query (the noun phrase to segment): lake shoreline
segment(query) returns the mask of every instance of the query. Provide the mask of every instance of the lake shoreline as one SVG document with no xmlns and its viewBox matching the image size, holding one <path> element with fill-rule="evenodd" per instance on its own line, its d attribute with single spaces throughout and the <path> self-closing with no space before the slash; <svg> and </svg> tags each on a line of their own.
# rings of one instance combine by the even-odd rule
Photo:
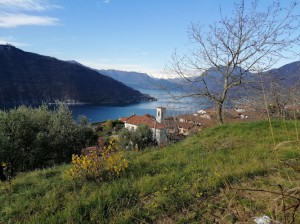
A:
<svg viewBox="0 0 300 224">
<path fill-rule="evenodd" d="M 200 109 L 206 109 L 211 107 L 208 101 L 203 99 L 197 100 L 193 99 L 175 100 L 171 98 L 170 94 L 166 93 L 165 91 L 147 90 L 140 89 L 139 91 L 152 96 L 154 100 L 146 101 L 142 101 L 134 103 L 122 102 L 124 103 L 103 103 L 99 104 L 76 102 L 57 102 L 46 104 L 45 105 L 54 110 L 60 105 L 65 105 L 69 108 L 75 121 L 81 116 L 86 116 L 90 123 L 94 123 L 103 122 L 109 120 L 114 120 L 118 119 L 122 117 L 127 117 L 133 114 L 142 115 L 149 114 L 153 116 L 157 115 L 154 108 L 163 106 L 167 108 L 167 116 L 175 116 L 180 114 L 189 113 L 191 114 Z M 14 109 L 19 107 L 19 105 L 12 105 L 10 106 L 0 106 L 0 110 L 5 110 Z M 38 107 L 44 104 L 33 104 L 29 107 Z"/>
</svg>

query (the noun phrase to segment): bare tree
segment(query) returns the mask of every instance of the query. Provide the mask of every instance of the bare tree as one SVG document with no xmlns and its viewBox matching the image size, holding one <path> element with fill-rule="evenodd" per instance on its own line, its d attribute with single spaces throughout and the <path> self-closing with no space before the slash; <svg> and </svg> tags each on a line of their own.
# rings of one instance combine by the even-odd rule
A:
<svg viewBox="0 0 300 224">
<path fill-rule="evenodd" d="M 219 124 L 223 124 L 223 110 L 224 104 L 228 101 L 229 93 L 235 87 L 245 84 L 249 81 L 249 74 L 260 72 L 261 73 L 271 68 L 276 62 L 292 52 L 294 46 L 299 44 L 300 38 L 300 16 L 294 13 L 296 11 L 299 2 L 295 1 L 291 2 L 288 7 L 283 7 L 278 0 L 274 2 L 266 8 L 263 13 L 258 10 L 259 1 L 253 1 L 249 7 L 243 0 L 235 4 L 231 17 L 224 16 L 221 9 L 220 12 L 221 18 L 219 22 L 213 24 L 207 27 L 192 23 L 187 34 L 191 43 L 191 48 L 186 54 L 180 55 L 175 51 L 172 56 L 172 60 L 167 69 L 182 78 L 189 87 L 184 89 L 186 93 L 178 97 L 206 97 L 214 103 L 216 108 L 217 120 Z"/>
</svg>

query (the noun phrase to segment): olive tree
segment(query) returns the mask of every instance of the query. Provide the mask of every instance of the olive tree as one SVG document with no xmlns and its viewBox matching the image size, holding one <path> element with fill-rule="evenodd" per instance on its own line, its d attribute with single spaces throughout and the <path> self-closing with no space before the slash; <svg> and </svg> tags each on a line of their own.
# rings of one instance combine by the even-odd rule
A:
<svg viewBox="0 0 300 224">
<path fill-rule="evenodd" d="M 155 139 L 152 131 L 150 127 L 145 124 L 142 124 L 138 126 L 136 130 L 130 131 L 124 127 L 119 134 L 119 143 L 123 148 L 128 149 L 132 149 L 136 147 L 141 150 L 146 148 L 149 147 L 157 145 L 156 139 Z"/>
<path fill-rule="evenodd" d="M 73 119 L 70 110 L 66 107 L 62 106 L 52 112 L 46 105 L 35 109 L 22 106 L 8 111 L 0 111 L 0 179 L 4 179 L 4 170 L 11 172 L 5 178 L 9 178 L 17 172 L 24 171 L 51 166 L 70 161 L 72 153 L 78 153 L 83 148 L 87 146 L 96 144 L 97 140 L 97 136 L 94 130 L 87 124 L 77 125 Z"/>
<path fill-rule="evenodd" d="M 219 124 L 223 124 L 223 109 L 224 105 L 227 101 L 231 91 L 236 87 L 247 83 L 249 80 L 247 75 L 260 72 L 261 73 L 269 69 L 282 58 L 287 56 L 287 52 L 292 52 L 294 46 L 299 44 L 300 17 L 294 13 L 297 9 L 299 12 L 298 1 L 293 1 L 285 8 L 279 1 L 275 1 L 267 7 L 263 11 L 259 11 L 259 1 L 254 1 L 248 6 L 249 2 L 243 0 L 234 5 L 234 9 L 230 16 L 224 16 L 220 9 L 220 20 L 206 27 L 196 23 L 192 23 L 188 31 L 188 36 L 191 43 L 190 48 L 185 54 L 180 54 L 175 51 L 172 56 L 172 60 L 166 68 L 171 72 L 181 78 L 182 89 L 186 92 L 177 96 L 178 98 L 189 97 L 205 97 L 214 103 L 216 110 L 217 120 Z"/>
<path fill-rule="evenodd" d="M 133 141 L 134 145 L 138 147 L 140 149 L 145 149 L 145 148 L 153 146 L 157 144 L 152 131 L 150 127 L 149 126 L 145 124 L 142 124 L 138 126 L 135 132 L 133 137 Z"/>
</svg>

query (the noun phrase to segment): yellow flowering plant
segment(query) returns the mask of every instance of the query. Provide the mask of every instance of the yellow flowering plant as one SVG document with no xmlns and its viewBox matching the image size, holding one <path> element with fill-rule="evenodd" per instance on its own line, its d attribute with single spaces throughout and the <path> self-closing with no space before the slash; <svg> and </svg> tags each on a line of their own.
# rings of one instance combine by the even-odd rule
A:
<svg viewBox="0 0 300 224">
<path fill-rule="evenodd" d="M 107 146 L 103 146 L 97 149 L 94 148 L 89 150 L 85 155 L 72 155 L 72 162 L 73 167 L 69 170 L 67 172 L 68 175 L 74 178 L 79 177 L 95 179 L 103 179 L 106 177 L 111 178 L 120 175 L 128 166 L 128 161 L 124 157 L 124 151 L 119 149 L 116 139 L 110 139 Z"/>
</svg>

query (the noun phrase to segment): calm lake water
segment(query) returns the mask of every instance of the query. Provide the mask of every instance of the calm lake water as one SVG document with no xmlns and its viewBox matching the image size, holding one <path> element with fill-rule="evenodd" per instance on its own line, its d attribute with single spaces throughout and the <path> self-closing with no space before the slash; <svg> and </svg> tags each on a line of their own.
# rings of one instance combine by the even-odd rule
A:
<svg viewBox="0 0 300 224">
<path fill-rule="evenodd" d="M 117 119 L 121 117 L 129 116 L 133 114 L 141 115 L 148 114 L 155 116 L 155 108 L 162 106 L 167 108 L 167 116 L 173 115 L 172 116 L 181 114 L 186 113 L 193 113 L 201 109 L 205 109 L 211 107 L 207 100 L 201 99 L 196 100 L 191 98 L 181 99 L 183 100 L 177 100 L 173 99 L 169 93 L 164 91 L 156 90 L 138 90 L 143 93 L 147 93 L 159 100 L 152 102 L 145 102 L 137 104 L 129 105 L 117 105 L 111 106 L 84 104 L 86 105 L 73 105 L 69 106 L 75 119 L 82 115 L 86 116 L 90 122 L 99 122 L 104 121 L 110 119 Z"/>
<path fill-rule="evenodd" d="M 175 116 L 180 114 L 189 113 L 194 113 L 201 109 L 205 109 L 211 107 L 211 104 L 207 100 L 203 99 L 199 99 L 187 98 L 179 100 L 175 100 L 168 92 L 161 90 L 146 90 L 140 89 L 139 91 L 143 93 L 149 94 L 157 99 L 157 101 L 149 102 L 145 102 L 137 104 L 127 105 L 95 105 L 91 104 L 75 105 L 70 105 L 68 106 L 71 111 L 73 116 L 76 121 L 79 116 L 86 116 L 91 123 L 96 122 L 100 122 L 111 119 L 112 120 L 117 119 L 135 114 L 139 115 L 150 114 L 155 116 L 156 112 L 156 107 L 167 107 L 167 116 Z M 11 107 L 0 108 L 0 110 L 6 109 L 15 108 L 15 106 Z M 56 106 L 52 105 L 49 107 L 52 109 Z M 180 94 L 180 92 L 172 92 L 175 94 Z"/>
</svg>

